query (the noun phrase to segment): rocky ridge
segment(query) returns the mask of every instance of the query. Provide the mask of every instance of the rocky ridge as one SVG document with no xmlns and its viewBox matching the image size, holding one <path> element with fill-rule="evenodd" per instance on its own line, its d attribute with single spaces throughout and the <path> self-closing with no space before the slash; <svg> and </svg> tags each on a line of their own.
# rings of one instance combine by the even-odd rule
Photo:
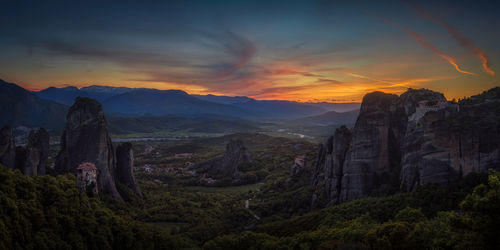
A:
<svg viewBox="0 0 500 250">
<path fill-rule="evenodd" d="M 430 183 L 447 184 L 472 172 L 481 172 L 491 168 L 500 169 L 500 88 L 496 88 L 484 93 L 456 103 L 447 102 L 443 94 L 425 89 L 411 89 L 399 96 L 380 92 L 368 93 L 363 99 L 359 115 L 351 135 L 347 128 L 339 128 L 325 143 L 321 144 L 313 179 L 318 195 L 324 199 L 323 204 L 338 203 L 370 195 L 383 195 L 402 189 L 409 191 L 417 186 Z"/>
</svg>

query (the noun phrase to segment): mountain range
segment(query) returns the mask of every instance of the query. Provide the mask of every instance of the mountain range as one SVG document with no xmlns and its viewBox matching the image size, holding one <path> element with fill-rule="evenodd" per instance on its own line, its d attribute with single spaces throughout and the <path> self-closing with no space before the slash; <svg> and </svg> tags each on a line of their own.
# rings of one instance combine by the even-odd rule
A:
<svg viewBox="0 0 500 250">
<path fill-rule="evenodd" d="M 330 125 L 339 124 L 353 125 L 354 124 L 359 113 L 359 109 L 344 112 L 330 111 L 320 115 L 304 117 L 295 120 L 296 123 L 307 125 L 326 126 Z"/>
<path fill-rule="evenodd" d="M 243 96 L 192 95 L 180 90 L 169 90 L 100 86 L 92 86 L 79 88 L 72 86 L 60 88 L 52 87 L 36 92 L 29 91 L 15 84 L 0 80 L 0 110 L 2 114 L 0 125 L 35 127 L 44 127 L 50 130 L 61 131 L 69 107 L 73 104 L 76 97 L 89 97 L 102 103 L 104 111 L 112 121 L 132 121 L 131 117 L 151 125 L 151 122 L 160 120 L 164 122 L 175 117 L 192 124 L 209 120 L 214 124 L 226 124 L 222 121 L 248 121 L 247 124 L 269 120 L 275 120 L 294 121 L 301 118 L 308 117 L 303 120 L 314 125 L 322 121 L 312 122 L 314 116 L 321 120 L 321 115 L 325 116 L 323 120 L 336 116 L 335 121 L 340 119 L 339 123 L 353 123 L 352 114 L 330 111 L 331 108 L 336 108 L 335 103 L 326 108 L 324 103 L 315 104 L 276 100 L 258 100 Z M 114 131 L 130 132 L 130 128 L 120 129 L 122 125 L 111 122 Z M 356 110 L 359 104 L 353 103 L 351 104 L 339 104 L 338 109 L 344 109 L 349 106 Z M 245 126 L 245 131 L 254 129 L 253 125 Z M 235 124 L 239 127 L 241 122 L 229 123 L 229 127 Z M 195 118 L 201 120 L 184 120 Z"/>
<path fill-rule="evenodd" d="M 51 87 L 34 93 L 39 97 L 70 106 L 77 96 L 92 98 L 102 102 L 105 113 L 135 116 L 140 115 L 169 115 L 222 117 L 252 119 L 295 119 L 308 116 L 319 115 L 332 110 L 339 112 L 349 111 L 359 109 L 359 103 L 305 103 L 277 100 L 258 100 L 243 96 L 232 97 L 228 96 L 204 95 L 190 95 L 180 90 L 166 90 L 101 86 L 93 86 L 78 88 L 71 86 L 61 88 Z"/>
</svg>

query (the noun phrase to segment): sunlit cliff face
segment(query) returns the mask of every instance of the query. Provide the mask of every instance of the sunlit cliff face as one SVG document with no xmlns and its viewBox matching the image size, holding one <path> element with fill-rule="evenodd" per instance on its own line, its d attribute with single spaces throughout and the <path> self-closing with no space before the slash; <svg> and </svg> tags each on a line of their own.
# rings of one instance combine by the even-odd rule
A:
<svg viewBox="0 0 500 250">
<path fill-rule="evenodd" d="M 363 2 L 351 3 L 256 1 L 249 3 L 234 1 L 169 2 L 152 5 L 97 3 L 86 2 L 78 3 L 8 3 L 10 12 L 0 18 L 0 27 L 3 33 L 0 37 L 0 78 L 33 90 L 50 87 L 101 85 L 169 89 L 180 89 L 192 94 L 205 94 L 249 96 L 258 99 L 272 99 L 320 102 L 360 102 L 365 92 L 380 91 L 399 94 L 410 88 L 429 88 L 444 93 L 447 98 L 461 98 L 498 85 L 496 61 L 500 60 L 500 49 L 497 45 L 500 39 L 500 23 L 490 3 L 461 4 L 422 2 L 417 4 L 401 2 Z"/>
</svg>

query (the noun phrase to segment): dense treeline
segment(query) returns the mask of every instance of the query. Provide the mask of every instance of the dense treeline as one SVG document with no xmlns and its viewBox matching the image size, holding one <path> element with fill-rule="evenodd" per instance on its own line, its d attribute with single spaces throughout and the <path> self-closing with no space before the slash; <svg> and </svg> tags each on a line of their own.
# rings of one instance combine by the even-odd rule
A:
<svg viewBox="0 0 500 250">
<path fill-rule="evenodd" d="M 477 185 L 469 194 L 465 193 L 475 184 L 483 182 L 483 175 L 471 175 L 457 185 L 447 187 L 427 186 L 410 193 L 378 198 L 365 198 L 334 206 L 291 219 L 263 225 L 254 232 L 247 232 L 237 235 L 223 235 L 205 244 L 204 249 L 497 249 L 500 241 L 500 174 L 491 170 L 487 182 Z M 461 197 L 461 201 L 456 201 Z"/>
<path fill-rule="evenodd" d="M 19 171 L 11 171 L 0 165 L 0 249 L 157 249 L 174 249 L 190 247 L 189 240 L 180 236 L 174 236 L 162 228 L 136 221 L 125 215 L 117 215 L 97 198 L 89 198 L 84 194 L 80 193 L 75 184 L 75 177 L 71 174 L 56 177 L 48 176 L 36 176 L 30 177 L 22 175 Z"/>
<path fill-rule="evenodd" d="M 311 193 L 306 187 L 300 190 L 301 181 L 279 182 L 264 188 L 263 192 L 274 190 L 269 197 L 254 196 L 253 192 L 247 193 L 227 190 L 211 193 L 194 191 L 180 187 L 145 187 L 145 200 L 141 203 L 127 204 L 103 197 L 90 199 L 76 188 L 74 175 L 25 177 L 19 172 L 0 167 L 0 249 L 184 249 L 188 248 L 221 249 L 495 249 L 500 243 L 500 173 L 492 171 L 488 174 L 472 174 L 454 185 L 443 187 L 432 185 L 421 187 L 410 193 L 402 193 L 384 197 L 371 197 L 360 199 L 299 215 L 292 211 L 301 208 L 293 206 L 291 197 L 301 200 L 297 192 Z M 255 198 L 249 210 L 244 208 L 242 199 Z M 281 189 L 281 185 L 293 186 L 293 192 L 287 193 Z M 261 221 L 254 219 L 251 211 L 263 217 Z"/>
</svg>

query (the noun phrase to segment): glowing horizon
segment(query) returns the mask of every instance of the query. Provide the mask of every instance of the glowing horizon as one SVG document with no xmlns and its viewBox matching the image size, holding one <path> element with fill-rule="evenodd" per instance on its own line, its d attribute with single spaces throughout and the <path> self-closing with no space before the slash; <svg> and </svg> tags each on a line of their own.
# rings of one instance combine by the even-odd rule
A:
<svg viewBox="0 0 500 250">
<path fill-rule="evenodd" d="M 466 97 L 500 85 L 498 77 L 500 54 L 498 45 L 500 25 L 496 17 L 495 6 L 489 3 L 460 3 L 423 1 L 417 4 L 385 2 L 340 3 L 289 1 L 256 1 L 249 3 L 218 0 L 213 2 L 197 1 L 186 3 L 173 1 L 152 6 L 133 3 L 121 4 L 84 2 L 77 4 L 65 3 L 31 3 L 28 9 L 23 3 L 7 3 L 10 12 L 0 18 L 0 26 L 3 34 L 0 38 L 0 79 L 18 84 L 28 90 L 40 90 L 50 87 L 74 86 L 79 87 L 94 85 L 137 88 L 178 89 L 191 94 L 209 94 L 231 96 L 246 96 L 260 100 L 286 100 L 304 102 L 360 102 L 366 93 L 374 91 L 401 94 L 408 88 L 426 88 L 443 93 L 449 100 Z M 479 28 L 488 24 L 488 29 Z"/>
</svg>

